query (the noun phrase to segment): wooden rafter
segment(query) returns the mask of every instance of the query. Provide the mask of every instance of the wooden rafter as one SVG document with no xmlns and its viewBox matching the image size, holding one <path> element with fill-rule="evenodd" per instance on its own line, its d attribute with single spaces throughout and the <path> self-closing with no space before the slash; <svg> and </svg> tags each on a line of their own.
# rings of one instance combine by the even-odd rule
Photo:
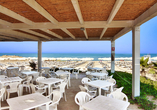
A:
<svg viewBox="0 0 157 110">
<path fill-rule="evenodd" d="M 24 38 L 25 38 L 37 41 L 40 40 L 39 38 L 31 35 L 25 34 L 20 32 L 9 30 L 0 30 L 0 32 L 9 34 L 13 35 L 18 36 L 17 38 L 23 37 Z"/>
<path fill-rule="evenodd" d="M 19 29 L 21 30 L 35 35 L 40 36 L 46 39 L 50 40 L 51 38 L 47 36 L 34 31 L 27 29 Z"/>
<path fill-rule="evenodd" d="M 83 31 L 85 35 L 86 39 L 88 39 L 88 37 L 86 29 L 84 30 Z"/>
<path fill-rule="evenodd" d="M 46 18 L 51 22 L 54 24 L 58 24 L 58 21 L 52 16 L 42 7 L 34 0 L 22 0 L 31 7 L 42 15 Z"/>
<path fill-rule="evenodd" d="M 60 38 L 58 39 L 63 39 L 63 37 L 53 32 L 48 29 L 40 29 L 43 31 L 54 36 L 55 37 Z"/>
<path fill-rule="evenodd" d="M 0 24 L 10 26 L 12 24 L 10 22 L 0 19 Z"/>
<path fill-rule="evenodd" d="M 7 15 L 8 16 L 9 16 L 22 22 L 27 24 L 32 25 L 35 23 L 22 16 L 4 7 L 0 5 L 0 9 L 1 11 L 0 12 Z"/>
<path fill-rule="evenodd" d="M 72 3 L 78 18 L 81 24 L 84 24 L 84 22 L 81 12 L 80 7 L 78 1 L 79 0 L 71 0 Z"/>
<path fill-rule="evenodd" d="M 107 21 L 107 25 L 111 23 L 116 14 L 120 8 L 124 1 L 125 0 L 116 0 L 116 2 L 113 8 Z M 101 39 L 106 31 L 107 29 L 107 27 L 105 27 L 102 32 L 100 38 Z"/>
<path fill-rule="evenodd" d="M 155 4 L 141 15 L 137 18 L 134 20 L 133 26 L 139 26 L 147 21 L 152 18 L 156 16 L 157 16 L 157 3 Z M 119 33 L 115 35 L 113 39 L 116 40 L 117 39 L 128 32 L 132 30 L 132 27 L 127 27 L 125 28 L 119 32 Z"/>
<path fill-rule="evenodd" d="M 65 32 L 67 34 L 74 39 L 75 39 L 75 36 L 69 32 L 66 28 L 61 28 L 61 30 Z"/>
<path fill-rule="evenodd" d="M 3 38 L 5 39 L 14 40 L 16 39 L 13 38 L 9 38 L 11 37 L 7 36 L 0 35 L 0 38 L 4 39 Z"/>
</svg>

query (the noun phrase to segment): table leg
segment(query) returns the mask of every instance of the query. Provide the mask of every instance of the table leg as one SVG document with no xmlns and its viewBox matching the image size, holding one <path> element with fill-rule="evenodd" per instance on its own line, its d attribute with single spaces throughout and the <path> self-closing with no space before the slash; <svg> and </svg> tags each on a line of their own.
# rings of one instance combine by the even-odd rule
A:
<svg viewBox="0 0 157 110">
<path fill-rule="evenodd" d="M 48 96 L 51 92 L 51 91 L 50 88 L 51 90 L 51 85 L 49 83 L 48 88 Z"/>
<path fill-rule="evenodd" d="M 46 110 L 49 110 L 49 104 L 47 102 L 46 106 Z"/>
<path fill-rule="evenodd" d="M 70 73 L 69 76 L 68 81 L 69 79 L 68 83 L 69 81 L 69 86 L 71 87 L 70 77 Z"/>
<path fill-rule="evenodd" d="M 101 88 L 99 88 L 99 97 L 101 94 Z"/>
</svg>

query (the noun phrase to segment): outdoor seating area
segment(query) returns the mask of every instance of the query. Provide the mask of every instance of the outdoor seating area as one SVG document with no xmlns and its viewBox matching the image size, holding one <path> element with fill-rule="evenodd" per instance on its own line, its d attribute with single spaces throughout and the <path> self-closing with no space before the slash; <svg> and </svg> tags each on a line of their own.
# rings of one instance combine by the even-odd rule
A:
<svg viewBox="0 0 157 110">
<path fill-rule="evenodd" d="M 63 110 L 61 105 L 66 105 L 70 106 L 73 104 L 76 106 L 72 110 L 80 108 L 80 110 L 85 109 L 89 109 L 87 108 L 91 105 L 89 104 L 95 104 L 95 100 L 99 100 L 101 104 L 102 103 L 106 100 L 111 100 L 111 106 L 114 101 L 116 101 L 121 100 L 120 102 L 119 102 L 124 109 L 126 109 L 129 105 L 128 99 L 126 95 L 122 92 L 123 86 L 121 90 L 121 88 L 116 88 L 116 80 L 111 77 L 113 76 L 108 76 L 108 73 L 105 68 L 100 68 L 96 67 L 96 68 L 89 67 L 88 71 L 85 73 L 79 72 L 79 69 L 70 68 L 66 67 L 67 68 L 61 68 L 58 70 L 54 71 L 50 71 L 51 68 L 47 67 L 43 67 L 42 66 L 41 71 L 42 72 L 22 70 L 21 75 L 25 75 L 24 79 L 23 77 L 22 77 L 18 74 L 13 74 L 11 70 L 11 68 L 9 72 L 6 68 L 6 74 L 2 75 L 0 75 L 1 93 L 1 102 L 2 104 L 1 109 L 5 109 L 7 108 L 10 110 L 21 110 L 18 108 L 25 109 L 30 109 L 37 108 L 40 110 L 57 110 L 57 106 L 58 106 L 59 110 Z M 89 97 L 88 100 L 83 100 L 79 98 L 83 97 L 86 97 L 86 95 Z M 71 96 L 76 98 L 74 99 L 75 98 L 69 100 L 69 94 L 74 94 Z M 17 70 L 17 67 L 10 67 L 14 70 L 14 69 Z M 11 78 L 9 73 L 12 73 L 12 74 Z M 20 68 L 17 72 L 18 73 L 20 72 Z M 46 75 L 42 73 L 46 72 L 47 71 Z M 119 108 L 117 108 L 117 110 L 122 110 Z M 91 110 L 95 110 L 94 108 L 92 109 L 89 108 Z M 122 100 L 125 99 L 124 103 Z M 49 74 L 49 77 L 46 76 Z M 29 104 L 29 106 L 25 105 Z M 115 106 L 114 103 L 113 106 Z M 56 74 L 54 75 L 51 74 Z M 73 102 L 75 101 L 76 103 Z"/>
</svg>

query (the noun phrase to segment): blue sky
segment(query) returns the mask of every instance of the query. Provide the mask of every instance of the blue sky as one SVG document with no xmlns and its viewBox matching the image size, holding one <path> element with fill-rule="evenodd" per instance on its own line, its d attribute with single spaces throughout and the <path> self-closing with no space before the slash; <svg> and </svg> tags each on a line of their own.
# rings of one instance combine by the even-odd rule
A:
<svg viewBox="0 0 157 110">
<path fill-rule="evenodd" d="M 51 42 L 43 42 L 42 45 L 42 52 L 45 53 L 87 53 L 110 53 L 111 51 L 111 42 L 109 41 L 69 41 L 64 42 L 55 41 Z M 157 17 L 154 17 L 154 18 L 143 24 L 140 28 L 141 32 L 140 33 L 140 53 L 147 53 L 145 54 L 153 53 L 157 53 Z M 37 42 L 0 42 L 0 53 L 36 53 L 37 51 Z M 130 32 L 117 39 L 115 42 L 115 52 L 118 53 L 132 53 L 132 31 L 130 31 Z"/>
</svg>

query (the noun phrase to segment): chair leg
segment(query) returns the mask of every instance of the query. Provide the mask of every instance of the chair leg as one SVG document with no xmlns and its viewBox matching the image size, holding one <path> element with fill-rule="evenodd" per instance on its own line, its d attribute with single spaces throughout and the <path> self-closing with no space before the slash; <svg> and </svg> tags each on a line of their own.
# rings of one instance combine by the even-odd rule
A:
<svg viewBox="0 0 157 110">
<path fill-rule="evenodd" d="M 8 100 L 10 97 L 10 93 L 8 91 Z"/>
<path fill-rule="evenodd" d="M 65 101 L 67 101 L 65 91 L 64 93 Z"/>
</svg>

